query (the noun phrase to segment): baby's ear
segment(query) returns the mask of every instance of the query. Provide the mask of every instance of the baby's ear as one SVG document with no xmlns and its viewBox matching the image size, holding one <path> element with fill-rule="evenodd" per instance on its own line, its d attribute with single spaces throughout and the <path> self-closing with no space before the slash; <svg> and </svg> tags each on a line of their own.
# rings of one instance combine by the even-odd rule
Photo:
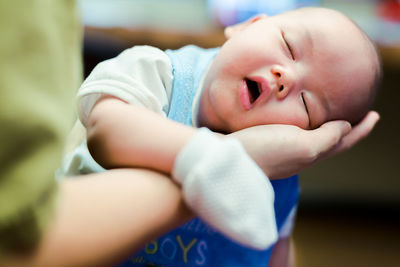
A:
<svg viewBox="0 0 400 267">
<path fill-rule="evenodd" d="M 224 36 L 225 34 L 226 39 L 230 39 L 234 34 L 242 30 L 253 23 L 261 19 L 267 18 L 267 15 L 265 14 L 260 14 L 255 16 L 241 23 L 236 24 L 231 26 L 226 27 L 224 31 Z"/>
</svg>

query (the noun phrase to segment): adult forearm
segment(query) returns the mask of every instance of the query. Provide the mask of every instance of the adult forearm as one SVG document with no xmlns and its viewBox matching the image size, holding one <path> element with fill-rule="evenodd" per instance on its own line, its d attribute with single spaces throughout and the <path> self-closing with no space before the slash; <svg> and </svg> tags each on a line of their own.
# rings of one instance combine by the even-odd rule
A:
<svg viewBox="0 0 400 267">
<path fill-rule="evenodd" d="M 105 173 L 91 174 L 84 178 L 66 180 L 61 183 L 59 204 L 55 218 L 46 232 L 37 250 L 29 256 L 9 258 L 4 262 L 5 266 L 111 266 L 123 260 L 141 248 L 148 242 L 192 218 L 192 214 L 187 208 L 182 199 L 180 190 L 176 184 L 163 175 L 156 172 L 145 170 L 140 170 L 118 169 L 120 170 L 111 170 Z"/>
<path fill-rule="evenodd" d="M 106 168 L 131 167 L 137 167 L 157 170 L 166 173 L 171 173 L 175 159 L 181 149 L 195 132 L 194 128 L 189 127 L 179 124 L 151 111 L 141 107 L 130 105 L 116 99 L 105 99 L 96 105 L 91 113 L 87 127 L 88 145 L 89 150 L 96 161 Z"/>
</svg>

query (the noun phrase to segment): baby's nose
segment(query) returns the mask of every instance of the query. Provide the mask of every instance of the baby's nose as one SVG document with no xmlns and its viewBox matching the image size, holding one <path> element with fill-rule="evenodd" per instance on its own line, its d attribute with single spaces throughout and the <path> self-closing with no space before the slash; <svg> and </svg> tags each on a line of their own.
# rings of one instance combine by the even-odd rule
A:
<svg viewBox="0 0 400 267">
<path fill-rule="evenodd" d="M 283 67 L 277 65 L 271 68 L 271 72 L 273 75 L 275 79 L 276 83 L 276 91 L 275 93 L 279 100 L 280 99 L 285 98 L 289 92 L 291 87 L 293 83 L 292 83 L 288 73 Z"/>
<path fill-rule="evenodd" d="M 284 99 L 288 94 L 290 90 L 290 88 L 289 87 L 284 85 L 285 84 L 278 84 L 277 87 L 276 95 L 278 99 Z"/>
</svg>

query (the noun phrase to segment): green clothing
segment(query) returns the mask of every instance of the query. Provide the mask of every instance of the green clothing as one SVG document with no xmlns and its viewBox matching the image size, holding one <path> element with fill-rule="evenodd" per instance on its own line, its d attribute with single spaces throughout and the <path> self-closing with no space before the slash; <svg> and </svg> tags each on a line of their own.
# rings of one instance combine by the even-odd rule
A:
<svg viewBox="0 0 400 267">
<path fill-rule="evenodd" d="M 64 141 L 72 124 L 74 95 L 81 81 L 81 28 L 76 10 L 76 3 L 72 0 L 1 0 L 0 5 L 0 182 L 0 255 L 8 250 L 21 251 L 32 248 L 37 242 L 42 231 L 51 217 L 57 194 L 57 185 L 54 179 L 54 172 L 60 164 Z"/>
</svg>

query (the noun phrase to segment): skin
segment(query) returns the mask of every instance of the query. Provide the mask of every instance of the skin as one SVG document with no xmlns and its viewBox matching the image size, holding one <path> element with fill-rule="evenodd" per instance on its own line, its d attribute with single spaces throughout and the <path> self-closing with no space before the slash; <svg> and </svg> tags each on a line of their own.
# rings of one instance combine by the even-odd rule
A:
<svg viewBox="0 0 400 267">
<path fill-rule="evenodd" d="M 295 125 L 303 129 L 315 129 L 327 121 L 341 119 L 353 122 L 361 119 L 366 112 L 374 92 L 371 86 L 377 67 L 377 59 L 372 45 L 359 29 L 347 18 L 335 11 L 319 8 L 297 10 L 272 17 L 258 16 L 240 25 L 228 28 L 226 32 L 227 40 L 212 64 L 206 78 L 201 101 L 198 120 L 200 125 L 208 127 L 217 131 L 229 133 L 256 125 L 275 124 Z M 254 103 L 250 103 L 246 78 L 258 83 L 263 92 Z"/>
</svg>

